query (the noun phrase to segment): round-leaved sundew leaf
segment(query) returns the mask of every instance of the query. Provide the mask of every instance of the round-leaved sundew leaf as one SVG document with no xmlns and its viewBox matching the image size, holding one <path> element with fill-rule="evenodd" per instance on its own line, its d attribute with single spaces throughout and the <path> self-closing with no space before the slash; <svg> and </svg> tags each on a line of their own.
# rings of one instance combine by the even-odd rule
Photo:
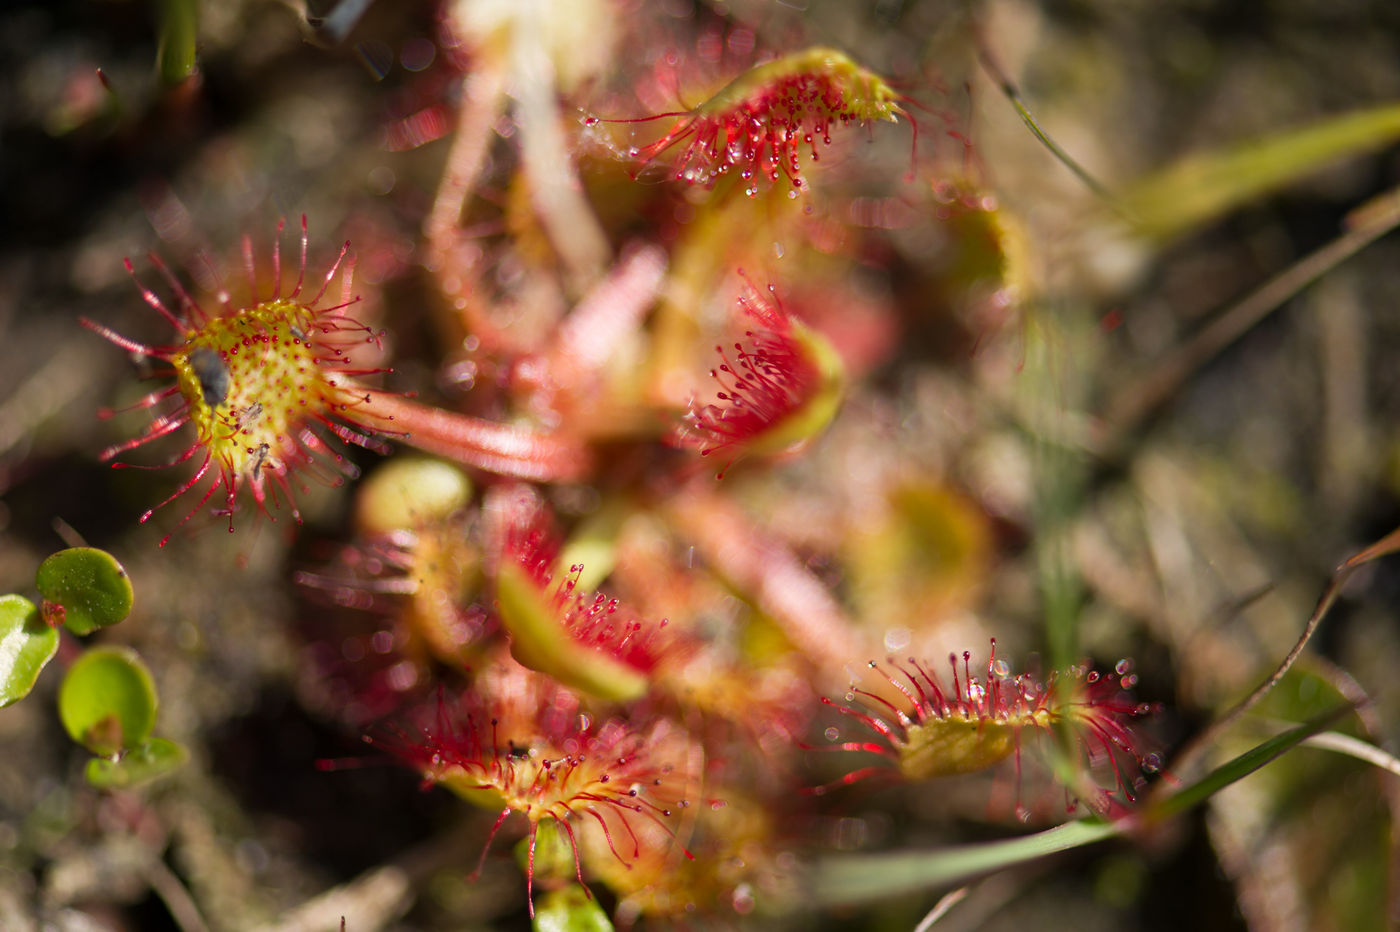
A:
<svg viewBox="0 0 1400 932">
<path fill-rule="evenodd" d="M 14 703 L 30 692 L 40 672 L 58 650 L 59 633 L 44 623 L 37 607 L 30 600 L 18 595 L 0 595 L 0 707 Z"/>
<path fill-rule="evenodd" d="M 183 453 L 166 465 L 194 462 L 194 473 L 170 497 L 140 517 L 143 524 L 159 508 L 202 486 L 197 503 L 179 520 L 182 525 L 212 501 L 232 528 L 240 489 L 248 488 L 258 509 L 269 514 L 284 501 L 299 524 L 293 491 L 306 488 L 299 476 L 307 475 L 334 486 L 358 475 L 358 469 L 334 448 L 331 438 L 386 453 L 388 447 L 372 437 L 380 422 L 364 417 L 376 391 L 353 384 L 354 377 L 386 371 L 358 364 L 360 352 L 378 347 L 380 335 L 351 317 L 349 245 L 348 241 L 318 284 L 308 279 L 307 258 L 309 233 L 303 216 L 297 280 L 289 292 L 283 293 L 280 222 L 271 257 L 271 291 L 259 286 L 251 239 L 244 237 L 244 264 L 249 276 L 247 303 L 237 307 L 226 291 L 219 293 L 220 311 L 206 311 L 153 253 L 151 261 L 179 298 L 173 309 L 137 279 L 143 298 L 177 333 L 176 343 L 146 346 L 87 319 L 83 324 L 119 347 L 168 363 L 177 382 L 148 394 L 132 407 L 151 411 L 153 421 L 139 437 L 109 447 L 100 456 L 105 462 L 191 424 L 195 436 Z M 337 275 L 342 275 L 342 300 L 332 306 L 322 300 Z M 130 261 L 125 268 L 136 278 Z M 117 413 L 104 408 L 103 417 Z"/>
<path fill-rule="evenodd" d="M 44 615 L 62 624 L 75 635 L 84 636 L 96 630 L 122 621 L 131 611 L 134 594 L 129 577 L 119 562 L 107 552 L 94 548 L 81 547 L 66 549 L 52 555 L 41 564 L 36 573 L 35 585 L 45 601 Z"/>
<path fill-rule="evenodd" d="M 796 52 L 748 69 L 695 109 L 621 121 L 634 123 L 676 117 L 666 133 L 650 144 L 628 151 L 637 164 L 636 171 L 672 152 L 669 174 L 677 181 L 709 187 L 730 173 L 738 176 L 748 197 L 757 196 L 761 179 L 773 185 L 786 178 L 791 197 L 807 187 L 802 171 L 803 154 L 813 163 L 819 159 L 818 144 L 830 145 L 833 127 L 910 118 L 899 102 L 905 99 L 883 79 L 834 48 L 818 47 Z"/>
</svg>

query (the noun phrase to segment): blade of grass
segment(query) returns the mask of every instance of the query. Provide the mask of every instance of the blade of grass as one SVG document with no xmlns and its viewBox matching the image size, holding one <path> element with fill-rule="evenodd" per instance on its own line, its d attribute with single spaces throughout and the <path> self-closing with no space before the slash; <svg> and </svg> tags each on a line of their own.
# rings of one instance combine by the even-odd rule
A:
<svg viewBox="0 0 1400 932">
<path fill-rule="evenodd" d="M 1206 224 L 1237 207 L 1300 178 L 1339 158 L 1377 150 L 1400 137 L 1400 104 L 1391 104 L 1329 118 L 1221 150 L 1190 155 L 1123 190 L 1120 201 L 1138 232 L 1161 242 Z"/>
<path fill-rule="evenodd" d="M 954 890 L 943 896 L 934 907 L 920 922 L 915 928 L 913 932 L 926 932 L 947 915 L 949 911 L 966 897 L 971 889 L 965 886 Z"/>
<path fill-rule="evenodd" d="M 1043 146 L 1094 194 L 1116 210 L 1121 210 L 1117 198 L 1100 182 L 1040 127 L 1025 104 L 1019 89 L 1002 68 L 985 41 L 980 29 L 976 29 L 975 35 L 980 63 L 1018 114 L 1030 132 Z"/>
<path fill-rule="evenodd" d="M 1159 799 L 1153 798 L 1144 809 L 1133 817 L 1136 822 L 1148 825 L 1171 818 L 1205 801 L 1219 791 L 1261 768 L 1291 749 L 1325 730 L 1336 721 L 1355 710 L 1347 703 L 1306 723 L 1267 740 L 1212 771 L 1197 782 Z"/>
<path fill-rule="evenodd" d="M 1083 451 L 1062 441 L 1062 427 L 1079 386 L 1073 383 L 1073 371 L 1062 365 L 1064 336 L 1051 320 L 1039 319 L 1027 323 L 1024 367 L 1021 376 L 1023 421 L 1031 448 L 1034 482 L 1033 510 L 1036 574 L 1045 622 L 1046 649 L 1051 669 L 1063 669 L 1082 659 L 1078 655 L 1078 621 L 1084 590 L 1073 560 L 1068 535 L 1083 496 L 1085 457 Z"/>
<path fill-rule="evenodd" d="M 157 70 L 162 80 L 169 85 L 178 84 L 195 73 L 197 61 L 198 0 L 158 0 L 159 36 L 157 50 Z"/>
<path fill-rule="evenodd" d="M 1400 550 L 1400 529 L 1397 529 L 1346 560 L 1334 573 L 1293 647 L 1270 676 L 1266 679 L 1247 696 L 1194 739 L 1188 747 L 1179 754 L 1173 768 L 1179 774 L 1186 774 L 1223 731 L 1251 709 L 1271 691 L 1295 663 L 1335 602 L 1342 588 L 1355 571 L 1370 561 Z"/>
<path fill-rule="evenodd" d="M 1373 765 L 1392 774 L 1400 776 L 1400 760 L 1382 749 L 1359 739 L 1341 733 L 1328 731 L 1310 737 L 1304 742 L 1306 746 L 1340 753 Z"/>
<path fill-rule="evenodd" d="M 1080 387 L 1074 380 L 1075 371 L 1063 364 L 1066 334 L 1049 318 L 1028 318 L 1025 334 L 1025 355 L 1021 381 L 1023 425 L 1027 432 L 1033 471 L 1032 519 L 1034 523 L 1033 548 L 1036 581 L 1044 622 L 1045 649 L 1051 670 L 1063 670 L 1080 661 L 1078 625 L 1085 596 L 1085 587 L 1073 555 L 1070 533 L 1083 498 L 1086 458 L 1082 448 L 1065 443 L 1064 423 L 1069 420 L 1072 401 Z M 1090 788 L 1081 785 L 1086 778 L 1078 765 L 1074 737 L 1068 722 L 1060 722 L 1053 728 L 1055 741 L 1050 752 L 1051 766 L 1058 780 L 1082 798 L 1092 798 Z M 1072 684 L 1068 677 L 1057 682 L 1061 700 L 1068 702 Z"/>
<path fill-rule="evenodd" d="M 1117 824 L 1096 818 L 1067 823 L 1032 835 L 975 845 L 956 846 L 936 851 L 906 851 L 825 858 L 817 865 L 813 887 L 815 895 L 822 905 L 848 905 L 960 882 L 979 875 L 1112 837 L 1119 832 Z"/>
</svg>

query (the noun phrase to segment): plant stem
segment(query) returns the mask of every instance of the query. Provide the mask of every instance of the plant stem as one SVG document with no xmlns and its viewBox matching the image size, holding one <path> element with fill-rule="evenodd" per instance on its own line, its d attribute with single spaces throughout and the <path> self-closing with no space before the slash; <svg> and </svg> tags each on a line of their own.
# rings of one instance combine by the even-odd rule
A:
<svg viewBox="0 0 1400 932">
<path fill-rule="evenodd" d="M 582 478 L 591 468 L 591 458 L 582 444 L 558 434 L 541 433 L 524 426 L 503 424 L 429 406 L 398 395 L 359 388 L 354 421 L 417 449 L 501 475 L 538 481 L 570 481 Z M 347 393 L 356 392 L 357 386 L 347 386 Z"/>
<path fill-rule="evenodd" d="M 1118 200 L 1110 191 L 1041 129 L 1025 105 L 1020 91 L 995 58 L 979 28 L 974 30 L 979 60 L 984 68 L 1013 107 L 1029 130 L 1041 144 L 1094 194 L 1116 210 L 1121 210 Z"/>
<path fill-rule="evenodd" d="M 516 117 L 520 127 L 522 161 L 535 211 L 564 267 L 574 294 L 582 293 L 595 282 L 609 264 L 611 251 L 606 234 L 587 200 L 571 156 L 571 150 L 561 127 L 553 62 L 543 44 L 542 31 L 518 25 L 513 29 L 510 50 L 511 93 L 517 102 Z"/>
<path fill-rule="evenodd" d="M 1225 729 L 1238 720 L 1259 702 L 1279 683 L 1301 654 L 1338 597 L 1344 585 L 1357 569 L 1366 563 L 1400 549 L 1400 528 L 1350 558 L 1339 567 L 1323 592 L 1293 647 L 1270 676 L 1263 681 L 1247 696 L 1210 726 L 1179 754 L 1171 770 L 1179 777 L 1187 773 Z"/>
<path fill-rule="evenodd" d="M 483 54 L 477 57 L 473 71 L 462 79 L 460 115 L 439 187 L 424 227 L 429 266 L 449 304 L 455 309 L 465 330 L 476 337 L 484 351 L 512 345 L 509 336 L 495 322 L 479 296 L 478 275 L 482 253 L 477 244 L 465 240 L 461 227 L 461 216 L 467 200 L 473 195 L 487 162 L 492 140 L 496 138 L 496 125 L 505 103 L 505 73 L 498 56 Z"/>
<path fill-rule="evenodd" d="M 1336 239 L 1310 253 L 1228 308 L 1134 383 L 1112 394 L 1116 400 L 1104 414 L 1103 440 L 1098 446 L 1112 456 L 1126 446 L 1130 433 L 1174 396 L 1192 374 L 1314 281 L 1380 237 L 1400 226 L 1400 189 L 1393 189 L 1363 204 L 1348 216 L 1348 229 Z"/>
<path fill-rule="evenodd" d="M 826 586 L 779 540 L 764 532 L 730 498 L 703 491 L 700 484 L 693 484 L 668 503 L 669 516 L 685 533 L 714 571 L 777 623 L 791 642 L 811 661 L 827 682 L 845 685 L 850 681 L 849 667 L 865 663 L 868 650 Z"/>
</svg>

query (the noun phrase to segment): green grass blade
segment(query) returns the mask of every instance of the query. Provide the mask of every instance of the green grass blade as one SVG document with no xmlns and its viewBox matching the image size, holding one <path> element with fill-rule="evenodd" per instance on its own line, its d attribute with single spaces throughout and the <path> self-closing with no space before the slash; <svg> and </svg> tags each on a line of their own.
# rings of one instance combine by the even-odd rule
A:
<svg viewBox="0 0 1400 932">
<path fill-rule="evenodd" d="M 1131 185 L 1121 196 L 1121 205 L 1139 232 L 1156 240 L 1167 240 L 1213 221 L 1225 213 L 1304 176 L 1337 159 L 1378 149 L 1400 138 L 1400 103 L 1349 113 L 1217 151 L 1191 155 Z"/>
<path fill-rule="evenodd" d="M 1195 783 L 1149 805 L 1140 816 L 1141 822 L 1159 821 L 1177 815 L 1206 800 L 1225 787 L 1256 771 L 1309 738 L 1326 730 L 1338 719 L 1353 711 L 1350 706 L 1342 706 L 1311 721 L 1274 737 L 1247 751 L 1213 771 Z"/>
<path fill-rule="evenodd" d="M 907 851 L 865 855 L 846 855 L 823 859 L 814 871 L 813 888 L 816 898 L 825 906 L 854 904 L 956 883 L 989 872 L 1108 838 L 1120 831 L 1116 824 L 1097 819 L 1088 819 L 1068 823 L 1028 836 L 974 845 L 958 846 L 936 851 Z"/>
<path fill-rule="evenodd" d="M 157 70 L 163 82 L 169 85 L 177 84 L 195 73 L 197 62 L 198 0 L 158 0 L 159 37 L 157 51 Z"/>
</svg>

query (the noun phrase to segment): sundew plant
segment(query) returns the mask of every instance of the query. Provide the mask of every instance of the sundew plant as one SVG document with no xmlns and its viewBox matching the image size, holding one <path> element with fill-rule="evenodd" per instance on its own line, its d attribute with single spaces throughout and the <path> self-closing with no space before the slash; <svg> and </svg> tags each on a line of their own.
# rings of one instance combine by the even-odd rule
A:
<svg viewBox="0 0 1400 932">
<path fill-rule="evenodd" d="M 73 2 L 0 9 L 0 329 L 0 736 L 0 926 L 7 930 L 886 929 L 1389 929 L 1400 923 L 1396 550 L 1400 548 L 1395 226 L 1400 225 L 1400 16 L 1380 0 L 1330 9 L 1287 1 L 1249 12 L 1203 4 L 558 0 Z"/>
</svg>

